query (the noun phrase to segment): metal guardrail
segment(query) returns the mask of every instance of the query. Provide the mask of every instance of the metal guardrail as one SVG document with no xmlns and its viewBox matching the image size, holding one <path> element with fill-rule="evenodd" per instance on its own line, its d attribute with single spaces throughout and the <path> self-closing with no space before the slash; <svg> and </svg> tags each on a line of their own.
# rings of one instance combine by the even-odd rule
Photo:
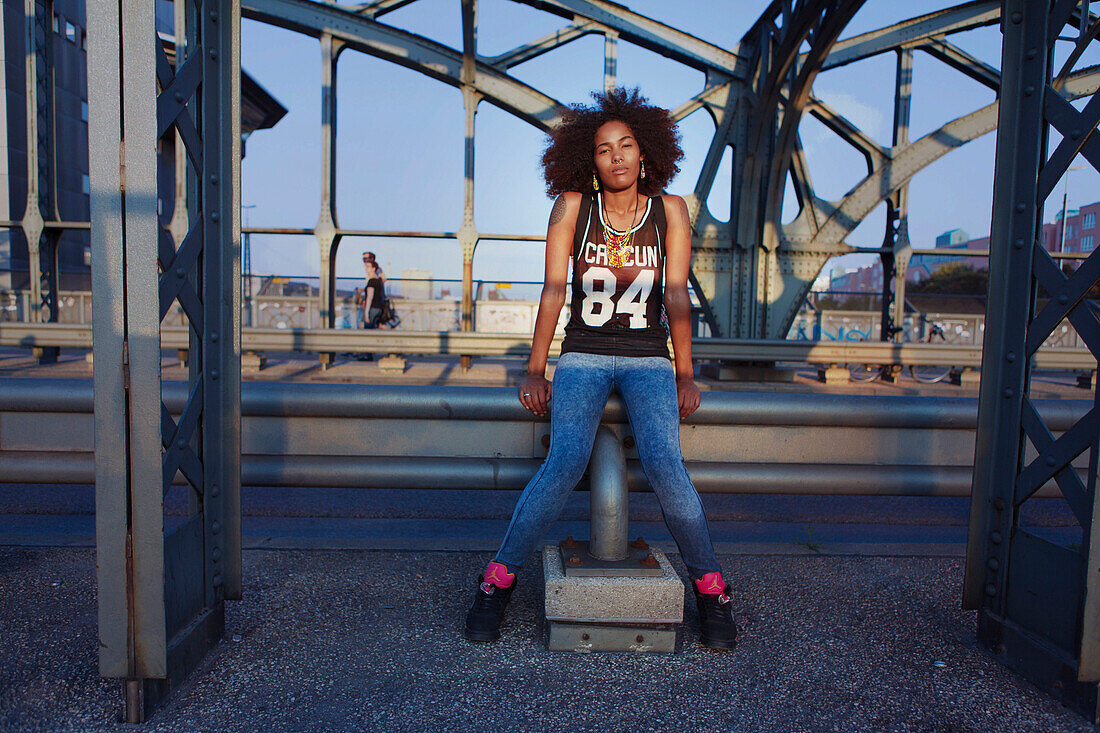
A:
<svg viewBox="0 0 1100 733">
<path fill-rule="evenodd" d="M 243 328 L 241 348 L 246 351 L 303 352 L 377 352 L 410 354 L 526 357 L 530 351 L 530 337 L 522 334 L 506 334 L 388 330 L 313 329 L 277 329 Z M 948 344 L 779 340 L 694 339 L 693 355 L 696 359 L 748 362 L 792 362 L 827 365 L 848 363 L 894 365 L 936 365 L 975 368 L 981 366 L 981 347 Z M 0 326 L 0 346 L 92 348 L 92 326 L 76 324 L 34 324 L 3 322 Z M 1045 348 L 1036 352 L 1036 368 L 1081 371 L 1095 371 L 1097 360 L 1086 350 Z M 186 349 L 188 345 L 188 327 L 164 326 L 161 332 L 162 348 Z M 551 345 L 551 357 L 559 354 L 561 341 L 557 337 Z"/>
<path fill-rule="evenodd" d="M 430 489 L 521 489 L 535 472 L 546 452 L 543 442 L 550 424 L 521 408 L 511 388 L 249 382 L 242 384 L 242 483 L 255 486 L 421 488 Z M 970 490 L 977 416 L 977 399 L 792 393 L 706 392 L 698 411 L 681 425 L 681 441 L 687 467 L 699 491 L 706 493 L 834 494 L 916 496 L 967 496 Z M 0 378 L 0 474 L 5 482 L 44 483 L 90 483 L 94 481 L 93 393 L 91 380 Z M 1092 407 L 1087 400 L 1048 400 L 1035 403 L 1054 432 L 1065 430 Z M 631 432 L 621 400 L 612 397 L 602 419 L 627 446 Z M 634 448 L 626 448 L 628 486 L 635 491 L 648 488 Z M 176 414 L 187 400 L 184 382 L 163 382 L 164 402 Z M 1058 495 L 1053 482 L 1040 495 Z"/>
</svg>

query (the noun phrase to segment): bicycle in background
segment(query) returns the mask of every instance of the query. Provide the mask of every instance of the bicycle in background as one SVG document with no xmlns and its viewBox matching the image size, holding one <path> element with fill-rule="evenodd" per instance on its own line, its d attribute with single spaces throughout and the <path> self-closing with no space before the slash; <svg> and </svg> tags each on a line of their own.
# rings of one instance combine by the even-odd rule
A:
<svg viewBox="0 0 1100 733">
<path fill-rule="evenodd" d="M 870 382 L 887 376 L 892 377 L 894 373 L 894 365 L 848 364 L 848 369 L 852 381 L 861 382 Z M 936 383 L 942 381 L 950 376 L 953 366 L 933 365 L 910 365 L 908 369 L 910 374 L 915 381 L 926 384 Z M 937 323 L 933 321 L 927 321 L 928 327 L 928 333 L 916 342 L 911 341 L 902 327 L 894 327 L 890 329 L 890 337 L 902 332 L 905 336 L 902 343 L 946 343 L 946 335 L 944 329 Z"/>
</svg>

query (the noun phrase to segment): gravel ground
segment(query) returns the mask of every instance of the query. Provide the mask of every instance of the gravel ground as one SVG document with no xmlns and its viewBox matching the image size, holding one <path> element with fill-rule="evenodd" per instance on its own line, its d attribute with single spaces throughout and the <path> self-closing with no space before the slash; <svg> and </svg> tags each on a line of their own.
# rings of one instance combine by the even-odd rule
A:
<svg viewBox="0 0 1100 733">
<path fill-rule="evenodd" d="M 3 731 L 466 731 L 659 731 L 700 729 L 726 731 L 1094 731 L 1083 719 L 1000 665 L 974 644 L 974 613 L 959 610 L 962 568 L 959 559 L 732 555 L 722 559 L 735 589 L 743 641 L 733 653 L 712 652 L 699 647 L 692 604 L 678 654 L 649 656 L 554 654 L 545 649 L 540 578 L 530 569 L 516 593 L 501 643 L 471 646 L 460 637 L 462 617 L 472 591 L 471 577 L 490 556 L 484 553 L 246 551 L 245 600 L 228 604 L 227 636 L 147 725 L 123 725 L 121 684 L 97 677 L 94 554 L 84 549 L 0 548 L 0 724 Z"/>
</svg>

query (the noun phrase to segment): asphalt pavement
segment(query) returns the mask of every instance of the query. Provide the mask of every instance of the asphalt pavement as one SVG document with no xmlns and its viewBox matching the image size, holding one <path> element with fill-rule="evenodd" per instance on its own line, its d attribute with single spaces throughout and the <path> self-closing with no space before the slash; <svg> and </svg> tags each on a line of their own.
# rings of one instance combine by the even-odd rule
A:
<svg viewBox="0 0 1100 733">
<path fill-rule="evenodd" d="M 1004 667 L 975 644 L 975 614 L 960 609 L 962 566 L 959 558 L 728 554 L 721 559 L 733 586 L 742 641 L 732 653 L 700 648 L 693 605 L 689 604 L 678 651 L 671 655 L 549 653 L 546 648 L 538 558 L 533 558 L 522 575 L 499 643 L 473 645 L 461 638 L 462 616 L 473 592 L 473 577 L 491 556 L 483 552 L 324 551 L 247 550 L 244 555 L 244 600 L 228 603 L 226 636 L 163 708 L 141 727 L 122 723 L 122 683 L 97 676 L 95 554 L 89 549 L 4 547 L 0 551 L 0 731 L 648 731 L 1093 731 L 1083 719 Z"/>
</svg>

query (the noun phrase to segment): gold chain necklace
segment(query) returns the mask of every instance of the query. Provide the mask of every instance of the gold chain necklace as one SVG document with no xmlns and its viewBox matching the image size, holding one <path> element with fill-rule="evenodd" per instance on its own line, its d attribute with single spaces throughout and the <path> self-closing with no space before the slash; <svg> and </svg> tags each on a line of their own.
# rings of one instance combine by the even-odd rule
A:
<svg viewBox="0 0 1100 733">
<path fill-rule="evenodd" d="M 637 197 L 635 197 L 635 206 L 632 215 L 631 223 L 626 232 L 622 233 L 616 232 L 609 224 L 609 217 L 606 210 L 605 201 L 601 195 L 600 201 L 603 212 L 602 223 L 604 240 L 607 250 L 608 263 L 613 267 L 619 268 L 624 266 L 626 258 L 631 255 L 635 221 L 638 211 Z"/>
</svg>

